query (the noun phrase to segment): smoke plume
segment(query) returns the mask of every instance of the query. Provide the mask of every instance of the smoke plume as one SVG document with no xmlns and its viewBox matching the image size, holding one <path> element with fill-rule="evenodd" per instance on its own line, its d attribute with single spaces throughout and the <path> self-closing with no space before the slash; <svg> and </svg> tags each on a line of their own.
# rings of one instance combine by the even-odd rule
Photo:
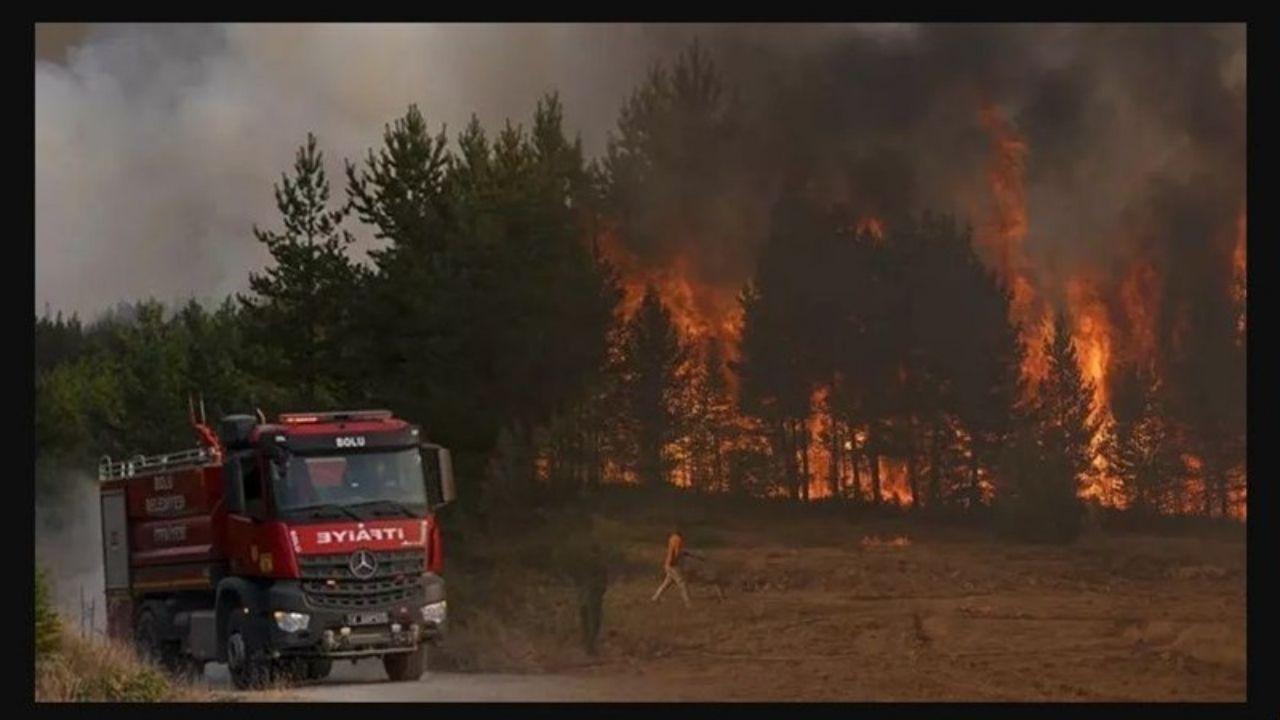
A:
<svg viewBox="0 0 1280 720">
<path fill-rule="evenodd" d="M 105 628 L 106 613 L 105 609 L 99 493 L 96 481 L 82 472 L 68 470 L 57 484 L 57 496 L 46 494 L 37 498 L 35 509 L 35 554 L 37 563 L 48 572 L 57 609 L 76 628 L 80 622 L 92 622 L 96 630 Z M 92 603 L 93 608 L 91 616 L 88 608 Z"/>
<path fill-rule="evenodd" d="M 1096 275 L 1113 305 L 1136 257 L 1155 265 L 1161 276 L 1229 271 L 1234 224 L 1244 201 L 1245 32 L 1243 25 L 807 25 L 183 26 L 96 26 L 63 64 L 36 62 L 37 306 L 92 313 L 119 300 L 143 296 L 216 298 L 244 286 L 246 274 L 267 259 L 249 229 L 275 220 L 270 188 L 308 130 L 318 133 L 335 177 L 341 158 L 358 158 L 379 141 L 381 128 L 416 101 L 432 124 L 458 131 L 473 112 L 489 127 L 527 118 L 539 95 L 557 89 L 590 155 L 600 155 L 621 104 L 654 61 L 668 62 L 693 38 L 698 37 L 742 100 L 756 180 L 726 196 L 716 217 L 753 216 L 797 170 L 822 182 L 833 196 L 887 219 L 929 208 L 953 212 L 979 227 L 993 214 L 988 176 L 993 138 L 982 120 L 984 109 L 998 114 L 1025 142 L 1025 260 L 1035 285 L 1054 303 L 1064 303 L 1068 276 Z M 726 222 L 734 227 L 713 237 L 683 236 L 679 243 L 713 283 L 732 289 L 748 277 L 763 233 L 757 222 Z M 639 256 L 653 258 L 653 248 L 636 247 Z"/>
</svg>

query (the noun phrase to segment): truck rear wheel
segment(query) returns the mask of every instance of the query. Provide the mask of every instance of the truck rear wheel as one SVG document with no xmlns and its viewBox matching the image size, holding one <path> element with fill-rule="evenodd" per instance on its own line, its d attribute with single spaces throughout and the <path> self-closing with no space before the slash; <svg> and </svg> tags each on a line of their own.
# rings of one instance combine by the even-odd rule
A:
<svg viewBox="0 0 1280 720">
<path fill-rule="evenodd" d="M 427 646 L 423 644 L 411 652 L 383 655 L 383 661 L 384 667 L 390 680 L 397 682 L 410 681 L 415 681 L 421 678 L 425 670 L 426 664 Z"/>
<path fill-rule="evenodd" d="M 144 609 L 138 615 L 134 624 L 134 643 L 136 652 L 141 660 L 162 666 L 166 664 L 165 649 L 160 637 L 158 620 L 154 612 L 148 609 Z"/>
<path fill-rule="evenodd" d="M 203 670 L 203 665 L 199 664 L 199 670 L 195 669 L 196 661 L 182 654 L 176 642 L 163 640 L 161 631 L 163 620 L 161 614 L 152 609 L 143 609 L 136 618 L 134 639 L 135 649 L 141 660 L 160 666 L 170 674 L 179 677 L 198 676 Z"/>
<path fill-rule="evenodd" d="M 230 614 L 226 645 L 226 655 L 229 675 L 235 688 L 241 690 L 259 689 L 269 684 L 272 680 L 272 665 L 263 658 L 249 628 L 246 615 L 242 609 L 236 608 Z"/>
</svg>

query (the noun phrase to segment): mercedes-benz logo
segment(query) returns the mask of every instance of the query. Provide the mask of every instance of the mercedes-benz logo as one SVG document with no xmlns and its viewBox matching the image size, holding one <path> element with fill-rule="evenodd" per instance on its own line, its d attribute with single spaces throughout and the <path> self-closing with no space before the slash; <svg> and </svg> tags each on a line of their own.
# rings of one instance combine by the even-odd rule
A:
<svg viewBox="0 0 1280 720">
<path fill-rule="evenodd" d="M 351 555 L 349 562 L 349 567 L 354 576 L 359 579 L 367 579 L 371 577 L 375 574 L 377 567 L 377 559 L 372 553 L 366 550 L 359 550 Z"/>
</svg>

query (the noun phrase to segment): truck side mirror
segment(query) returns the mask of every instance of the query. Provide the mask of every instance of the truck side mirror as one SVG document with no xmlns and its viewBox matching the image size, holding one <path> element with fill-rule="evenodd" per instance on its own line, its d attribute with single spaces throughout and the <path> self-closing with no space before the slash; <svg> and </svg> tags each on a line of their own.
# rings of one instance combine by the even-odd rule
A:
<svg viewBox="0 0 1280 720">
<path fill-rule="evenodd" d="M 430 444 L 422 444 L 421 449 L 422 463 L 428 503 L 432 509 L 446 505 L 455 500 L 455 489 L 450 450 L 438 445 Z"/>
</svg>

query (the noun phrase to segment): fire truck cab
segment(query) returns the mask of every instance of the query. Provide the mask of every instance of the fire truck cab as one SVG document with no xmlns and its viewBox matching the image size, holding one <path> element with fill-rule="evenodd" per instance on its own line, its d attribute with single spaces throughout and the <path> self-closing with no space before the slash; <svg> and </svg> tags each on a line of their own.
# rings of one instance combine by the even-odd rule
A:
<svg viewBox="0 0 1280 720">
<path fill-rule="evenodd" d="M 449 450 L 425 441 L 418 428 L 383 411 L 284 414 L 273 423 L 247 414 L 223 417 L 217 431 L 196 422 L 201 445 L 189 451 L 120 461 L 104 458 L 99 467 L 109 635 L 132 639 L 142 654 L 175 671 L 198 672 L 209 662 L 226 663 L 234 686 L 247 689 L 282 679 L 317 679 L 328 675 L 333 660 L 380 657 L 391 680 L 414 680 L 424 673 L 427 645 L 443 640 L 447 627 L 442 545 L 435 512 L 455 497 Z"/>
</svg>

